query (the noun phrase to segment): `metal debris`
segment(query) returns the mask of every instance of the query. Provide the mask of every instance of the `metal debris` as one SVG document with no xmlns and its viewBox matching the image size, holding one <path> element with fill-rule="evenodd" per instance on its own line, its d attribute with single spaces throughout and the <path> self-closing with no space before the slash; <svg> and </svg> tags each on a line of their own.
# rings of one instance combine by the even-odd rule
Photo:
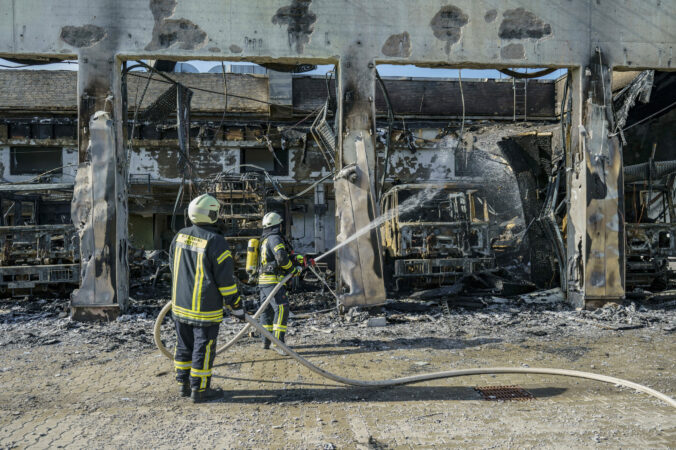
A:
<svg viewBox="0 0 676 450">
<path fill-rule="evenodd" d="M 367 322 L 367 327 L 383 327 L 387 325 L 387 319 L 384 317 L 373 317 L 375 318 L 370 318 Z"/>
</svg>

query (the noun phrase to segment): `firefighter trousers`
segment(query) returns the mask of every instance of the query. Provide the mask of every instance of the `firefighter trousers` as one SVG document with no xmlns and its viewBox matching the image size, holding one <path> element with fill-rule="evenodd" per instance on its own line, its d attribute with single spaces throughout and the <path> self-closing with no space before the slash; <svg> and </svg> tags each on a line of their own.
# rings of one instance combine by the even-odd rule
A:
<svg viewBox="0 0 676 450">
<path fill-rule="evenodd" d="M 287 329 L 287 323 L 289 314 L 288 299 L 286 292 L 286 288 L 282 287 L 276 294 L 262 313 L 261 318 L 261 324 L 265 329 L 269 331 L 278 339 L 283 342 L 285 341 L 285 336 Z M 261 285 L 259 288 L 261 302 L 264 302 L 276 285 Z M 263 343 L 265 348 L 269 348 L 270 341 L 263 336 Z"/>
<path fill-rule="evenodd" d="M 175 320 L 177 340 L 174 357 L 174 364 L 176 372 L 176 378 L 179 384 L 189 380 L 191 388 L 199 391 L 203 391 L 210 386 L 213 364 L 216 351 L 216 346 L 220 323 L 203 327 L 188 324 Z"/>
</svg>

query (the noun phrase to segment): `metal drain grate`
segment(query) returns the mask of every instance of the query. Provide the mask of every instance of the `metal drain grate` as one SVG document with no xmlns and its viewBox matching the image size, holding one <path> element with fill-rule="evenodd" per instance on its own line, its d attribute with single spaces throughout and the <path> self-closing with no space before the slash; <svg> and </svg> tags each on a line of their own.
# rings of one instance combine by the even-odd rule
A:
<svg viewBox="0 0 676 450">
<path fill-rule="evenodd" d="M 534 398 L 531 393 L 516 385 L 511 385 L 509 386 L 491 386 L 475 387 L 475 390 L 481 394 L 484 400 L 494 401 L 503 400 L 511 400 L 526 401 Z"/>
</svg>

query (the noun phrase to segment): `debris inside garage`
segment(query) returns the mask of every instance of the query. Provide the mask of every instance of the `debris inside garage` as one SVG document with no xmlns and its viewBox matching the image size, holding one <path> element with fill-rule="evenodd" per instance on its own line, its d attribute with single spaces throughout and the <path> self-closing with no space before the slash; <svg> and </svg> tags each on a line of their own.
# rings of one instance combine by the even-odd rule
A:
<svg viewBox="0 0 676 450">
<path fill-rule="evenodd" d="M 530 336 L 537 336 L 553 342 L 562 341 L 574 336 L 602 336 L 606 333 L 645 328 L 657 336 L 667 337 L 676 331 L 676 291 L 670 294 L 669 300 L 653 303 L 631 303 L 627 306 L 613 304 L 591 311 L 573 309 L 564 302 L 535 303 L 519 298 L 488 303 L 482 311 L 451 304 L 450 314 L 437 302 L 431 302 L 420 309 L 420 300 L 401 300 L 389 302 L 380 309 L 352 307 L 342 316 L 334 310 L 327 312 L 325 306 L 334 302 L 332 296 L 310 292 L 292 294 L 292 303 L 299 306 L 293 313 L 308 317 L 300 319 L 291 318 L 290 327 L 294 345 L 302 346 L 311 342 L 318 345 L 351 342 L 351 346 L 373 346 L 377 348 L 396 346 L 397 337 L 416 336 L 433 336 L 447 343 L 437 348 L 451 348 L 455 339 L 464 336 L 481 336 L 485 339 L 502 339 L 517 343 Z M 95 354 L 101 349 L 111 351 L 120 348 L 147 350 L 154 348 L 150 328 L 165 299 L 135 299 L 130 312 L 107 324 L 79 323 L 68 318 L 68 300 L 55 298 L 17 300 L 3 299 L 0 305 L 0 327 L 3 349 L 27 349 L 60 343 L 76 345 L 81 341 L 92 345 L 91 352 Z M 364 330 L 369 320 L 376 317 L 385 318 L 387 342 L 363 334 L 380 332 Z M 226 321 L 221 332 L 225 339 L 241 328 L 237 323 Z M 172 328 L 168 321 L 163 328 L 169 342 L 172 338 Z M 329 334 L 312 332 L 312 328 L 330 330 Z"/>
<path fill-rule="evenodd" d="M 568 102 L 563 96 L 548 104 L 547 96 L 568 85 L 565 77 L 555 82 L 536 82 L 525 95 L 532 96 L 526 124 L 489 118 L 455 121 L 464 131 L 450 127 L 438 128 L 432 119 L 416 122 L 404 83 L 386 80 L 376 102 L 388 116 L 384 93 L 390 93 L 390 106 L 400 116 L 412 115 L 410 120 L 379 129 L 379 135 L 393 137 L 379 140 L 378 152 L 389 154 L 382 189 L 381 209 L 386 213 L 420 188 L 439 197 L 420 205 L 423 209 L 406 213 L 409 217 L 395 215 L 381 227 L 384 264 L 395 267 L 391 277 L 385 279 L 389 290 L 406 294 L 406 290 L 452 285 L 474 273 L 496 267 L 506 268 L 543 290 L 562 285 L 565 246 L 565 181 L 561 176 L 563 142 L 557 116 L 557 104 Z M 219 118 L 217 87 L 225 79 L 231 88 L 248 89 L 252 95 L 263 93 L 260 78 L 195 74 L 145 75 L 129 71 L 127 89 L 141 105 L 130 104 L 132 138 L 130 148 L 130 244 L 128 256 L 132 286 L 155 286 L 168 276 L 165 268 L 153 267 L 157 274 L 149 273 L 151 261 L 140 263 L 138 252 L 163 251 L 182 218 L 185 199 L 199 192 L 216 192 L 223 204 L 222 221 L 241 262 L 246 241 L 260 233 L 256 223 L 268 208 L 283 211 L 294 225 L 287 232 L 299 251 L 315 256 L 333 245 L 331 173 L 335 149 L 330 144 L 328 117 L 331 104 L 320 91 L 315 99 L 315 80 L 330 87 L 332 81 L 297 75 L 293 84 L 301 90 L 298 109 L 316 107 L 299 126 L 278 122 L 274 130 L 264 125 L 264 119 Z M 625 175 L 627 195 L 627 290 L 672 288 L 674 248 L 670 222 L 674 211 L 656 210 L 658 204 L 673 209 L 673 169 L 659 154 L 649 162 L 626 166 Z M 31 126 L 27 120 L 8 117 L 4 119 L 6 142 L 11 145 L 37 145 L 41 140 L 67 146 L 74 130 L 49 119 L 39 119 L 40 126 Z M 649 103 L 651 91 L 659 92 L 671 78 L 650 71 L 639 72 L 633 81 L 617 89 L 618 125 L 627 124 L 633 105 Z M 190 110 L 189 126 L 181 119 L 172 123 L 162 119 L 176 110 L 177 89 L 193 93 L 185 104 Z M 439 209 L 444 196 L 454 196 L 453 209 L 446 218 L 422 218 L 424 208 Z M 257 103 L 232 95 L 225 110 L 264 113 Z M 495 90 L 494 95 L 510 95 L 498 84 L 464 81 L 468 96 L 475 89 Z M 33 82 L 47 81 L 48 73 L 12 72 Z M 481 103 L 466 105 L 476 118 L 491 110 Z M 21 106 L 45 113 L 51 109 L 49 97 L 40 104 Z M 66 181 L 65 173 L 54 172 L 37 183 Z M 471 247 L 451 246 L 440 236 L 448 233 Z M 628 123 L 625 138 L 632 142 L 631 134 L 641 129 L 641 123 Z M 649 194 L 655 196 L 649 212 L 638 198 Z M 325 138 L 309 124 L 322 118 Z M 436 112 L 443 121 L 455 106 L 449 105 L 446 112 Z M 406 88 L 419 89 L 421 81 L 411 80 Z M 178 89 L 166 86 L 178 78 Z M 445 180 L 446 189 L 437 181 L 430 186 L 430 180 Z M 30 151 L 30 146 L 10 147 Z M 67 74 L 59 74 L 67 86 Z M 629 221 L 662 222 L 633 224 Z M 467 238 L 461 228 L 469 226 Z M 67 95 L 65 88 L 54 95 Z"/>
</svg>

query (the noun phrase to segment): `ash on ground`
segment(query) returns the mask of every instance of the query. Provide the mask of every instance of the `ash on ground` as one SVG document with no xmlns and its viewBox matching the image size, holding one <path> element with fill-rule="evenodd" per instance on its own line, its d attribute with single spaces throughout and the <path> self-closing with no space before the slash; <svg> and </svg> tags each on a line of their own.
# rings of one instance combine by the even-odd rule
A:
<svg viewBox="0 0 676 450">
<path fill-rule="evenodd" d="M 576 310 L 567 305 L 559 289 L 543 291 L 507 298 L 492 296 L 477 297 L 470 308 L 465 300 L 460 307 L 454 304 L 454 297 L 433 299 L 425 301 L 406 299 L 389 300 L 386 305 L 374 308 L 350 308 L 343 314 L 338 314 L 333 297 L 316 286 L 309 286 L 305 291 L 290 294 L 291 315 L 287 342 L 292 346 L 337 344 L 364 347 L 389 347 L 419 345 L 436 348 L 454 348 L 469 340 L 518 343 L 535 336 L 542 340 L 558 340 L 573 336 L 599 336 L 609 333 L 623 333 L 629 330 L 650 329 L 652 333 L 671 334 L 676 330 L 676 292 L 663 293 L 657 298 L 620 304 L 612 303 L 595 310 Z M 134 298 L 128 312 L 111 323 L 84 323 L 73 321 L 68 316 L 68 300 L 29 298 L 0 300 L 0 345 L 4 348 L 28 348 L 50 345 L 72 345 L 85 344 L 98 351 L 109 352 L 118 349 L 145 350 L 154 348 L 153 326 L 160 309 L 169 301 L 167 297 L 153 298 Z M 222 324 L 220 342 L 224 343 L 243 326 L 237 320 L 226 318 Z M 167 316 L 162 325 L 162 338 L 168 347 L 173 344 L 173 321 Z M 247 308 L 251 314 L 258 306 L 257 295 L 250 293 L 247 297 Z"/>
</svg>

